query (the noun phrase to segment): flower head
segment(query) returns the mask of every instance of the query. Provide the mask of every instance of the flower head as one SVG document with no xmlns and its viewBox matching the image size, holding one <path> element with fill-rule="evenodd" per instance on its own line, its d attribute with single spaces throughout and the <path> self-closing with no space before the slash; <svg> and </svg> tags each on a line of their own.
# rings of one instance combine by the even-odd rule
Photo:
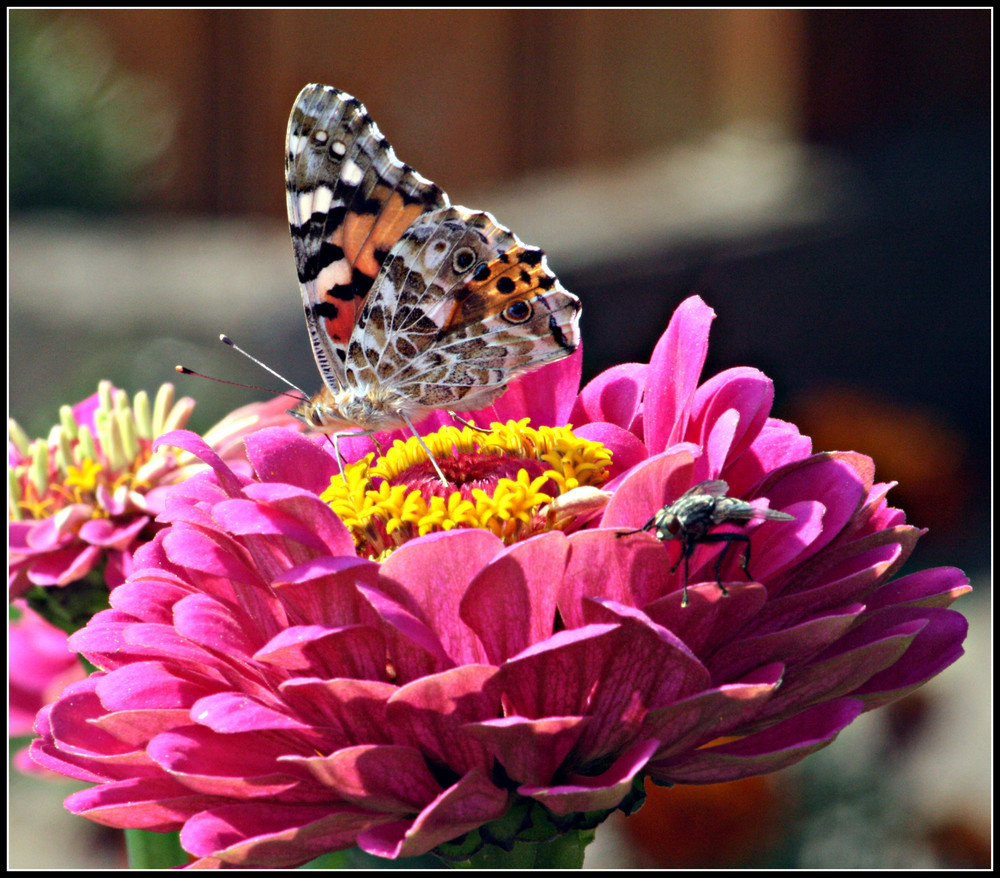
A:
<svg viewBox="0 0 1000 878">
<path fill-rule="evenodd" d="M 152 442 L 159 433 L 183 426 L 194 407 L 189 397 L 175 402 L 172 385 L 163 385 L 153 404 L 143 391 L 131 403 L 126 393 L 103 381 L 95 394 L 75 406 L 64 406 L 48 438 L 30 442 L 15 421 L 10 423 L 8 516 L 10 549 L 9 584 L 11 598 L 21 595 L 33 586 L 67 586 L 101 567 L 111 587 L 123 580 L 129 569 L 130 553 L 158 510 L 163 488 L 177 468 L 176 455 L 169 452 L 153 453 Z"/>
<path fill-rule="evenodd" d="M 91 573 L 100 573 L 100 588 L 111 588 L 123 581 L 130 569 L 132 551 L 160 528 L 153 519 L 162 509 L 165 488 L 204 468 L 200 461 L 169 448 L 153 449 L 155 437 L 184 426 L 194 407 L 192 398 L 175 399 L 173 385 L 163 384 L 152 403 L 145 392 L 138 392 L 131 402 L 126 393 L 103 381 L 96 393 L 74 406 L 62 406 L 59 425 L 53 427 L 47 439 L 29 440 L 15 420 L 10 422 L 8 453 L 8 522 L 10 550 L 9 589 L 11 599 L 24 594 L 33 586 L 65 587 L 83 580 Z M 275 405 L 280 405 L 284 423 L 292 427 L 294 420 L 284 414 L 284 403 L 280 400 L 241 408 L 207 433 L 206 438 L 228 460 L 237 463 L 244 453 L 236 441 L 249 431 L 274 422 Z"/>
<path fill-rule="evenodd" d="M 159 521 L 169 526 L 136 553 L 134 572 L 71 644 L 100 669 L 39 714 L 34 757 L 43 766 L 97 785 L 66 800 L 71 811 L 114 826 L 181 830 L 182 845 L 206 863 L 287 867 L 353 844 L 383 857 L 472 849 L 488 840 L 505 844 L 593 824 L 613 808 L 634 806 L 643 776 L 671 783 L 708 783 L 774 771 L 827 744 L 861 712 L 898 698 L 959 657 L 966 623 L 946 606 L 969 588 L 956 569 L 929 570 L 891 581 L 920 535 L 884 499 L 889 486 L 874 483 L 870 461 L 859 454 L 813 454 L 793 426 L 769 419 L 770 384 L 753 370 L 733 370 L 698 386 L 708 327 L 707 308 L 695 301 L 684 304 L 648 366 L 617 367 L 559 406 L 580 419 L 572 432 L 612 450 L 610 477 L 597 516 L 566 528 L 529 530 L 508 544 L 488 524 L 408 534 L 383 555 L 369 550 L 367 519 L 320 499 L 339 471 L 323 444 L 283 430 L 264 430 L 245 439 L 252 475 L 237 473 L 191 433 L 165 436 L 212 467 L 171 490 Z M 682 607 L 683 573 L 672 569 L 681 546 L 632 531 L 695 484 L 725 478 L 732 496 L 791 515 L 794 521 L 754 520 L 749 527 L 755 580 L 748 583 L 734 558 L 720 568 L 728 597 L 715 586 L 718 544 L 696 545 L 690 561 L 690 605 Z M 391 536 L 384 520 L 370 533 Z"/>
</svg>

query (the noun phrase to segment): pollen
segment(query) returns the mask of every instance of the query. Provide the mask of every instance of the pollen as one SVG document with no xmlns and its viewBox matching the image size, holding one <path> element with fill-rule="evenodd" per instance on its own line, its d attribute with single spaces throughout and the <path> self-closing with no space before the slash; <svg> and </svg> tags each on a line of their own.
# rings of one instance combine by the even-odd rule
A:
<svg viewBox="0 0 1000 878">
<path fill-rule="evenodd" d="M 449 481 L 447 489 L 442 486 L 417 439 L 398 440 L 380 456 L 370 454 L 333 477 L 322 497 L 350 530 L 361 555 L 378 559 L 413 537 L 460 528 L 487 529 L 509 545 L 549 529 L 571 529 L 576 520 L 573 516 L 551 516 L 547 511 L 565 494 L 581 487 L 596 489 L 607 480 L 612 454 L 600 443 L 574 436 L 571 427 L 530 427 L 527 419 L 492 424 L 489 431 L 448 426 L 422 438 Z"/>
</svg>

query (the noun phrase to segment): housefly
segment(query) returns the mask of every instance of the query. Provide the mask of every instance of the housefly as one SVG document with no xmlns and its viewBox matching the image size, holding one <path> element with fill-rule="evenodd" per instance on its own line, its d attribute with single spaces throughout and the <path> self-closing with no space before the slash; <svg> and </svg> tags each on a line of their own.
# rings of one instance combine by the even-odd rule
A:
<svg viewBox="0 0 1000 878">
<path fill-rule="evenodd" d="M 742 524 L 755 519 L 794 521 L 794 516 L 774 510 L 756 508 L 746 501 L 727 496 L 728 484 L 722 480 L 708 480 L 695 485 L 673 502 L 656 512 L 645 525 L 635 530 L 620 532 L 618 537 L 653 529 L 654 535 L 662 541 L 677 539 L 681 544 L 681 556 L 670 570 L 672 574 L 683 560 L 684 567 L 684 584 L 682 606 L 688 606 L 687 588 L 689 579 L 689 560 L 698 545 L 706 543 L 725 543 L 715 563 L 716 582 L 724 595 L 729 595 L 721 581 L 721 567 L 729 547 L 734 543 L 745 543 L 745 549 L 740 564 L 748 578 L 753 578 L 748 569 L 751 545 L 750 536 L 740 533 L 709 533 L 711 528 L 725 524 Z"/>
</svg>

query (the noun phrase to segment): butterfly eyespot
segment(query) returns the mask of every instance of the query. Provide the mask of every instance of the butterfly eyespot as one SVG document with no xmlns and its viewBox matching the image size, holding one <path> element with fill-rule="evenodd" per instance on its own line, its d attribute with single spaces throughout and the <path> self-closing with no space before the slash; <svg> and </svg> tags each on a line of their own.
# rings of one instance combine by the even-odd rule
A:
<svg viewBox="0 0 1000 878">
<path fill-rule="evenodd" d="M 525 322 L 531 318 L 532 314 L 532 307 L 526 302 L 521 301 L 513 303 L 505 308 L 500 315 L 508 322 L 515 324 L 520 324 Z"/>
<path fill-rule="evenodd" d="M 463 273 L 475 264 L 476 255 L 474 249 L 467 247 L 461 247 L 456 250 L 453 256 L 453 268 L 458 273 Z"/>
<path fill-rule="evenodd" d="M 471 276 L 478 282 L 483 282 L 490 278 L 491 272 L 489 266 L 486 262 L 480 262 Z"/>
<path fill-rule="evenodd" d="M 326 144 L 328 137 L 328 131 L 321 129 L 313 131 L 313 139 L 317 144 L 322 145 Z"/>
</svg>

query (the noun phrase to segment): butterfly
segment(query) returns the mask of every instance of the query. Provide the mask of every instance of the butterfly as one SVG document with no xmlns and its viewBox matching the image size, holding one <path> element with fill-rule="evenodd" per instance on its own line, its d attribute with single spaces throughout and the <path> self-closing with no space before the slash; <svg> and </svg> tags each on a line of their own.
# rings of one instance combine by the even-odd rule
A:
<svg viewBox="0 0 1000 878">
<path fill-rule="evenodd" d="M 442 189 L 399 160 L 359 99 L 330 86 L 310 84 L 300 92 L 292 109 L 287 130 L 286 183 L 289 223 L 310 342 L 325 387 L 291 412 L 314 429 L 340 436 L 365 435 L 406 426 L 420 439 L 414 425 L 434 411 L 475 411 L 495 401 L 514 377 L 570 355 L 579 346 L 580 301 L 561 286 L 540 249 L 525 244 L 491 215 L 452 205 Z M 444 476 L 425 445 L 429 457 L 443 482 Z"/>
<path fill-rule="evenodd" d="M 776 510 L 756 508 L 746 501 L 727 496 L 729 486 L 724 480 L 708 480 L 693 486 L 672 503 L 662 508 L 642 527 L 631 531 L 620 532 L 617 536 L 625 536 L 654 528 L 656 537 L 662 541 L 680 539 L 682 555 L 670 570 L 672 574 L 683 560 L 684 566 L 684 580 L 682 606 L 688 606 L 687 588 L 689 579 L 689 560 L 698 544 L 722 541 L 725 545 L 715 564 L 716 581 L 723 595 L 729 595 L 721 581 L 721 565 L 730 546 L 735 542 L 745 543 L 746 548 L 741 561 L 741 566 L 748 578 L 753 579 L 748 569 L 751 545 L 749 535 L 737 533 L 709 533 L 709 528 L 729 523 L 742 524 L 754 519 L 794 521 L 794 516 Z"/>
</svg>

